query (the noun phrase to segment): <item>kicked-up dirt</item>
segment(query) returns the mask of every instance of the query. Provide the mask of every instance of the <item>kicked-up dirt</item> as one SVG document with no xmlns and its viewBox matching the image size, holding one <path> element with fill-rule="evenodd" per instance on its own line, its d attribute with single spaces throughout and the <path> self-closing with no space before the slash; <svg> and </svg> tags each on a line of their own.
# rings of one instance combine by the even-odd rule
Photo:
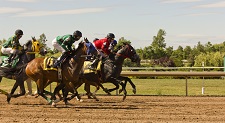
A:
<svg viewBox="0 0 225 123">
<path fill-rule="evenodd" d="M 63 102 L 59 102 L 56 107 L 53 107 L 46 102 L 42 97 L 35 98 L 34 96 L 24 96 L 17 98 L 12 98 L 10 105 L 6 101 L 6 96 L 0 93 L 0 123 L 9 123 L 13 122 L 18 123 L 56 123 L 60 122 L 71 123 L 83 122 L 100 123 L 110 122 L 114 123 L 119 122 L 126 122 L 148 123 L 163 122 L 174 123 L 178 122 L 182 123 L 187 122 L 198 122 L 202 123 L 213 122 L 225 122 L 225 97 L 186 97 L 164 96 L 127 96 L 126 100 L 122 103 L 122 96 L 98 96 L 100 101 L 96 101 L 92 99 L 87 99 L 87 97 L 82 97 L 84 102 L 79 102 L 74 99 L 69 102 L 74 105 L 66 106 Z"/>
</svg>

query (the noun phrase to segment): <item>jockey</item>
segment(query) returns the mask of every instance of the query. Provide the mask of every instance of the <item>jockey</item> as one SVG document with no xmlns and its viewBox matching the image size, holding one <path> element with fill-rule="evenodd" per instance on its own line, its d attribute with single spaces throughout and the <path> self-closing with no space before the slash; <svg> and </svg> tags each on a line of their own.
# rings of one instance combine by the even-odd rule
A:
<svg viewBox="0 0 225 123">
<path fill-rule="evenodd" d="M 96 51 L 97 51 L 94 45 L 92 44 L 94 43 L 92 43 L 87 40 L 86 42 L 87 50 L 87 55 L 90 55 L 86 57 L 86 60 L 89 61 L 93 58 L 91 57 L 95 55 L 94 53 L 96 53 Z"/>
<path fill-rule="evenodd" d="M 15 35 L 11 37 L 2 45 L 1 52 L 4 54 L 10 54 L 10 55 L 7 61 L 9 64 L 16 58 L 17 58 L 20 53 L 21 53 L 22 47 L 19 41 L 19 40 L 23 35 L 23 31 L 19 29 L 18 29 L 15 31 Z"/>
<path fill-rule="evenodd" d="M 57 67 L 61 62 L 64 59 L 70 54 L 72 50 L 72 46 L 74 42 L 79 40 L 82 36 L 82 33 L 80 31 L 76 30 L 73 34 L 73 35 L 68 34 L 68 35 L 61 36 L 57 36 L 52 42 L 53 47 L 63 53 L 61 55 L 54 64 L 53 67 Z"/>
<path fill-rule="evenodd" d="M 108 48 L 110 48 L 110 44 L 114 41 L 115 35 L 112 33 L 108 33 L 106 37 L 106 38 L 101 39 L 97 40 L 94 40 L 93 43 L 95 47 L 100 55 L 100 57 L 104 58 L 108 56 L 110 53 L 111 55 L 111 50 Z M 98 56 L 92 63 L 89 68 L 89 69 L 94 70 L 95 70 L 97 65 L 100 60 L 100 59 Z"/>
<path fill-rule="evenodd" d="M 117 41 L 115 40 L 111 42 L 109 48 L 107 48 L 111 51 L 109 52 L 114 52 L 114 48 L 117 44 Z"/>
</svg>

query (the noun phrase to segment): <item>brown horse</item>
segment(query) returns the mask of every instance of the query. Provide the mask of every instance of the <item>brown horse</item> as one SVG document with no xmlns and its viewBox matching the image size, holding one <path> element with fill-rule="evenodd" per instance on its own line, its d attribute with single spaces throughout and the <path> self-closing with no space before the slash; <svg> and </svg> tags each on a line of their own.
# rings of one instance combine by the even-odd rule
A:
<svg viewBox="0 0 225 123">
<path fill-rule="evenodd" d="M 46 54 L 46 50 L 45 49 L 40 43 L 40 42 L 33 37 L 32 36 L 32 40 L 28 40 L 23 46 L 24 51 L 23 49 L 21 56 L 20 54 L 19 59 L 17 63 L 16 62 L 16 67 L 11 68 L 9 67 L 0 67 L 0 80 L 4 77 L 9 79 L 13 79 L 16 80 L 16 81 L 10 93 L 4 93 L 7 95 L 7 99 L 8 103 L 10 102 L 11 98 L 12 97 L 16 97 L 14 98 L 25 95 L 24 81 L 28 79 L 28 78 L 25 72 L 24 66 L 26 66 L 26 64 L 35 58 L 35 53 L 40 53 L 38 54 L 44 55 Z M 14 94 L 14 93 L 18 86 L 20 87 L 21 91 L 21 93 L 19 94 Z"/>
<path fill-rule="evenodd" d="M 85 56 L 87 53 L 87 48 L 85 44 L 85 42 L 80 42 L 78 48 L 73 50 L 73 51 L 65 60 L 61 65 L 61 74 L 62 72 L 61 80 L 58 75 L 58 71 L 52 70 L 44 70 L 44 58 L 36 58 L 30 62 L 28 64 L 26 67 L 26 73 L 32 80 L 36 82 L 37 86 L 38 94 L 42 96 L 44 98 L 50 103 L 52 103 L 52 101 L 56 100 L 56 96 L 55 95 L 59 93 L 60 90 L 63 90 L 63 97 L 66 98 L 66 97 L 64 94 L 64 92 L 66 88 L 69 84 L 77 82 L 77 81 L 79 77 L 79 73 L 82 67 L 85 60 Z M 51 99 L 46 96 L 46 91 L 44 90 L 51 82 L 57 82 L 58 84 L 54 90 L 53 94 L 51 95 Z M 75 92 L 77 91 L 75 90 L 74 90 Z"/>
</svg>

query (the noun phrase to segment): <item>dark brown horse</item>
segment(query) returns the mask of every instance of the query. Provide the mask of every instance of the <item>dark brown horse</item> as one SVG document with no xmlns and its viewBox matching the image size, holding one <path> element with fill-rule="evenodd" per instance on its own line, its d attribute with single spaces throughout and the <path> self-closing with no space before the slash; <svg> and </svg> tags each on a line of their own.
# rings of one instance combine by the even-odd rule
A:
<svg viewBox="0 0 225 123">
<path fill-rule="evenodd" d="M 60 90 L 63 90 L 63 97 L 66 98 L 65 91 L 67 86 L 70 84 L 77 82 L 77 81 L 79 77 L 79 73 L 82 67 L 85 60 L 85 56 L 87 53 L 87 48 L 85 44 L 85 42 L 80 42 L 78 48 L 74 50 L 73 50 L 72 54 L 69 55 L 62 64 L 61 67 L 61 74 L 62 72 L 61 80 L 58 75 L 58 71 L 52 70 L 44 70 L 44 58 L 36 58 L 30 62 L 28 64 L 26 67 L 26 73 L 32 80 L 36 82 L 37 86 L 38 94 L 42 96 L 44 98 L 50 103 L 54 102 L 56 100 L 56 96 L 55 95 L 59 93 Z M 47 91 L 43 90 L 51 83 L 53 82 L 57 82 L 58 83 L 52 95 L 51 94 L 51 99 L 49 98 L 45 95 Z M 76 90 L 73 91 L 76 92 Z"/>
<path fill-rule="evenodd" d="M 101 71 L 94 72 L 90 73 L 82 73 L 80 76 L 80 80 L 79 78 L 80 83 L 84 83 L 86 84 L 85 87 L 86 92 L 87 90 L 87 95 L 92 96 L 97 100 L 98 100 L 95 95 L 95 94 L 99 88 L 99 83 L 104 83 L 108 82 L 113 84 L 117 87 L 108 90 L 108 92 L 111 92 L 115 90 L 119 89 L 119 85 L 123 86 L 121 87 L 123 88 L 119 91 L 124 93 L 123 100 L 125 100 L 127 92 L 126 91 L 126 85 L 127 81 L 130 82 L 134 90 L 133 89 L 134 94 L 136 91 L 136 87 L 128 77 L 124 77 L 120 76 L 121 70 L 122 72 L 122 67 L 123 63 L 126 58 L 130 58 L 132 62 L 136 62 L 139 67 L 140 63 L 140 59 L 135 50 L 130 44 L 124 44 L 123 47 L 122 45 L 114 56 L 106 57 L 108 58 L 104 59 L 104 63 L 101 66 Z M 95 90 L 94 94 L 90 92 L 90 85 L 94 85 L 96 88 L 96 92 Z M 125 81 L 125 83 L 121 82 L 124 81 Z M 78 85 L 80 86 L 82 84 Z"/>
<path fill-rule="evenodd" d="M 24 66 L 26 66 L 26 64 L 35 58 L 35 54 L 38 53 L 42 54 L 40 55 L 44 55 L 46 54 L 46 50 L 42 46 L 39 41 L 32 37 L 32 40 L 28 40 L 23 46 L 24 51 L 23 49 L 21 56 L 20 54 L 19 60 L 17 63 L 15 68 L 5 67 L 0 67 L 0 78 L 1 80 L 3 76 L 4 77 L 10 79 L 15 79 L 16 81 L 9 95 L 5 93 L 7 95 L 7 99 L 8 103 L 10 102 L 11 98 L 11 97 L 15 97 L 15 98 L 20 96 L 25 95 L 24 81 L 28 79 L 28 78 L 25 72 Z M 14 94 L 14 93 L 18 86 L 20 86 L 21 92 L 20 94 Z"/>
</svg>

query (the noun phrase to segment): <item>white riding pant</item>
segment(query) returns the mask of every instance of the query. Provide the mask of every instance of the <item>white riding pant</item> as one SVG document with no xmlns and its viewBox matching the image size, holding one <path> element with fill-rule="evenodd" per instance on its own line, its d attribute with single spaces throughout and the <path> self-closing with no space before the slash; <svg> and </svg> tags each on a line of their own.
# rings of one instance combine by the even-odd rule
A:
<svg viewBox="0 0 225 123">
<path fill-rule="evenodd" d="M 55 38 L 52 42 L 53 47 L 61 52 L 65 52 L 65 51 L 57 41 L 56 38 Z"/>
<path fill-rule="evenodd" d="M 13 53 L 12 50 L 12 48 L 6 48 L 2 47 L 1 50 L 1 51 L 3 54 L 7 54 L 8 55 Z"/>
</svg>

